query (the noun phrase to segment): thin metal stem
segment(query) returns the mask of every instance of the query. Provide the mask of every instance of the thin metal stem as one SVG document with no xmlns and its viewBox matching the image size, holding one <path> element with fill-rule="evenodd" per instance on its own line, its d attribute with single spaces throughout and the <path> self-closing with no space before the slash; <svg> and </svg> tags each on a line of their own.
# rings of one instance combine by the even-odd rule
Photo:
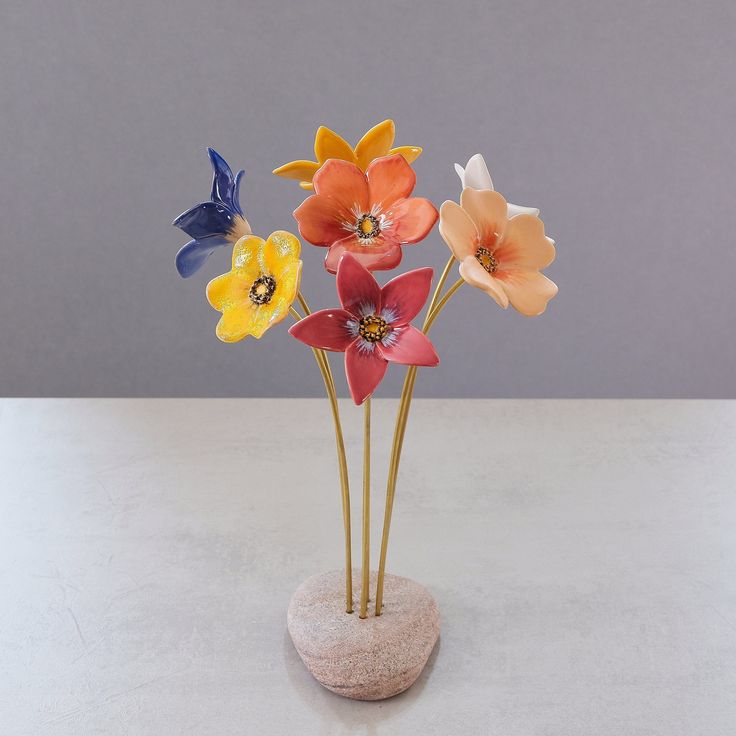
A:
<svg viewBox="0 0 736 736">
<path fill-rule="evenodd" d="M 375 613 L 376 617 L 381 614 L 383 605 L 383 593 L 386 561 L 389 535 L 398 473 L 403 443 L 417 372 L 417 366 L 410 366 L 407 371 L 401 394 L 395 427 L 389 466 L 383 526 L 377 582 Z M 451 298 L 464 282 L 463 279 L 458 279 L 447 291 L 441 299 L 437 300 L 439 292 L 439 284 L 431 303 L 422 330 L 427 335 L 435 320 Z M 451 259 L 443 272 L 441 280 L 446 278 L 453 259 Z"/>
<path fill-rule="evenodd" d="M 371 399 L 367 398 L 364 403 L 364 441 L 363 464 L 363 505 L 362 512 L 363 516 L 362 537 L 362 579 L 359 617 L 364 620 L 367 616 L 367 608 L 369 596 L 370 552 L 370 450 L 371 418 Z"/>
<path fill-rule="evenodd" d="M 351 515 L 350 503 L 349 480 L 344 442 L 334 382 L 325 350 L 311 348 L 323 379 L 332 412 L 335 433 L 341 489 L 342 507 L 344 527 L 345 563 L 345 600 L 347 613 L 353 613 L 352 566 Z M 297 321 L 303 318 L 296 309 L 290 307 L 290 314 Z M 310 313 L 305 301 L 302 305 L 306 313 Z"/>
</svg>

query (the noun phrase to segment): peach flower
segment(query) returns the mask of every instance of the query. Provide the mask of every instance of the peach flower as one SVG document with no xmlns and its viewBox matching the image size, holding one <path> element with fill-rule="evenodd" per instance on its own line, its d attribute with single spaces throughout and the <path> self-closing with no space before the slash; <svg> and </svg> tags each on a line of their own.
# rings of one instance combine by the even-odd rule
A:
<svg viewBox="0 0 736 736">
<path fill-rule="evenodd" d="M 468 283 L 484 291 L 504 309 L 510 304 L 524 316 L 537 316 L 545 311 L 548 301 L 554 297 L 558 290 L 556 285 L 539 271 L 551 264 L 556 256 L 553 242 L 545 236 L 543 220 L 531 214 L 521 214 L 508 218 L 507 201 L 497 191 L 466 188 L 462 192 L 460 204 L 450 201 L 444 202 L 440 209 L 439 232 L 460 264 L 459 269 L 461 277 Z"/>
</svg>

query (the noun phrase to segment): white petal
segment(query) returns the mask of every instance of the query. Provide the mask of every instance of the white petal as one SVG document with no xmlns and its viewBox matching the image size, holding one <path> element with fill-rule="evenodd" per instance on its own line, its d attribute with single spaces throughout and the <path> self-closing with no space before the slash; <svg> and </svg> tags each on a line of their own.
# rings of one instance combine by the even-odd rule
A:
<svg viewBox="0 0 736 736">
<path fill-rule="evenodd" d="M 494 188 L 492 180 L 489 171 L 482 155 L 479 153 L 472 156 L 466 165 L 464 187 L 467 187 L 480 190 L 493 190 Z"/>
<path fill-rule="evenodd" d="M 510 218 L 520 214 L 529 214 L 535 216 L 539 216 L 540 212 L 539 208 L 527 207 L 514 204 L 508 202 L 508 217 Z"/>
<path fill-rule="evenodd" d="M 465 169 L 461 166 L 455 162 L 454 167 L 456 172 L 461 180 L 461 184 L 462 188 L 465 188 Z"/>
</svg>

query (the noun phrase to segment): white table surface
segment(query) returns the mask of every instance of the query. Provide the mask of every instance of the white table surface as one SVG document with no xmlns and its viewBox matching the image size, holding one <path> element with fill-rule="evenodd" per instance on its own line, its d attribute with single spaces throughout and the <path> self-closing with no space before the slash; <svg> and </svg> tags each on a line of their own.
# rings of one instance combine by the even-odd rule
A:
<svg viewBox="0 0 736 736">
<path fill-rule="evenodd" d="M 321 688 L 304 669 L 285 631 L 285 612 L 291 593 L 306 576 L 342 565 L 339 490 L 328 405 L 318 400 L 7 400 L 0 402 L 0 728 L 1 736 L 42 735 L 227 736 L 231 734 L 408 734 L 528 736 L 732 736 L 736 731 L 736 403 L 683 401 L 418 401 L 413 405 L 397 497 L 388 569 L 426 584 L 439 603 L 443 620 L 441 640 L 419 682 L 405 694 L 379 704 L 347 701 Z M 395 402 L 374 402 L 374 541 L 378 537 L 386 466 Z M 343 409 L 353 484 L 356 538 L 360 492 L 361 414 L 345 402 Z"/>
</svg>

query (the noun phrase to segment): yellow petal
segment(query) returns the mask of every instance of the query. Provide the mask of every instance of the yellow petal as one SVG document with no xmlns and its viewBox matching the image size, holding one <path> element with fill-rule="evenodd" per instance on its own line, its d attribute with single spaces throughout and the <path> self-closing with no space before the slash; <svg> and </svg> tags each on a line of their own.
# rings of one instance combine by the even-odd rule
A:
<svg viewBox="0 0 736 736">
<path fill-rule="evenodd" d="M 395 135 L 395 126 L 393 120 L 387 119 L 367 131 L 357 144 L 355 148 L 355 153 L 358 163 L 361 169 L 365 170 L 373 159 L 387 155 L 393 143 Z"/>
<path fill-rule="evenodd" d="M 419 157 L 423 150 L 421 147 L 411 146 L 400 146 L 390 149 L 389 154 L 392 155 L 397 153 L 402 155 L 408 163 L 411 163 Z"/>
<path fill-rule="evenodd" d="M 222 341 L 228 343 L 238 342 L 253 333 L 253 327 L 256 310 L 253 304 L 249 301 L 228 308 L 224 311 L 216 327 L 216 335 Z"/>
<path fill-rule="evenodd" d="M 355 155 L 351 146 L 340 136 L 331 130 L 321 125 L 316 134 L 314 148 L 317 159 L 320 164 L 331 158 L 349 161 L 353 163 L 357 163 Z"/>
<path fill-rule="evenodd" d="M 238 240 L 233 247 L 232 260 L 232 269 L 253 280 L 259 276 L 261 267 L 260 256 L 264 243 L 263 239 L 254 235 L 246 235 Z"/>
<path fill-rule="evenodd" d="M 209 302 L 213 308 L 221 312 L 233 305 L 241 303 L 247 298 L 248 292 L 252 283 L 251 279 L 240 273 L 232 271 L 215 278 L 209 282 L 206 288 L 206 295 Z"/>
<path fill-rule="evenodd" d="M 299 185 L 302 189 L 309 190 L 313 190 L 314 188 L 313 184 L 309 181 L 301 181 Z"/>
<path fill-rule="evenodd" d="M 311 182 L 313 176 L 319 168 L 319 163 L 305 160 L 296 160 L 283 165 L 273 170 L 272 174 L 291 179 L 301 180 Z"/>
<path fill-rule="evenodd" d="M 298 238 L 289 232 L 283 231 L 276 231 L 269 236 L 262 249 L 264 267 L 266 272 L 274 276 L 278 283 L 283 270 L 299 260 L 301 246 Z"/>
</svg>

